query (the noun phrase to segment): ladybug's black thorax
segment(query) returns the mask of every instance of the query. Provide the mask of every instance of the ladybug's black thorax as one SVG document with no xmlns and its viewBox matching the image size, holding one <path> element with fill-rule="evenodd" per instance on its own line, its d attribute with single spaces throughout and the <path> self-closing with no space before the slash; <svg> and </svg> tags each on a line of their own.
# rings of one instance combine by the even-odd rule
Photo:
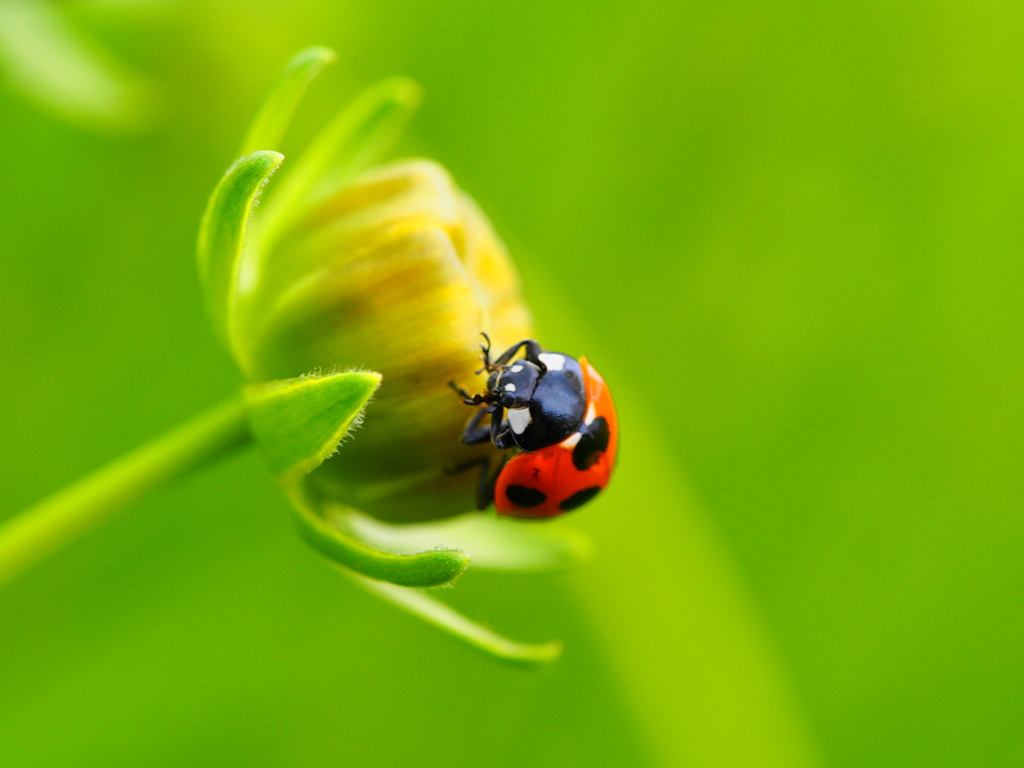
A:
<svg viewBox="0 0 1024 768">
<path fill-rule="evenodd" d="M 464 404 L 478 407 L 478 412 L 467 422 L 462 438 L 467 445 L 476 445 L 490 441 L 501 451 L 517 448 L 528 453 L 563 442 L 580 428 L 587 410 L 587 397 L 582 368 L 578 360 L 565 354 L 546 351 L 533 339 L 526 339 L 511 347 L 492 362 L 487 338 L 487 345 L 482 345 L 484 368 L 489 374 L 486 390 L 483 394 L 471 394 L 450 381 L 450 386 L 461 396 Z M 490 427 L 482 426 L 481 421 L 490 416 Z M 522 351 L 525 357 L 515 358 Z"/>
</svg>

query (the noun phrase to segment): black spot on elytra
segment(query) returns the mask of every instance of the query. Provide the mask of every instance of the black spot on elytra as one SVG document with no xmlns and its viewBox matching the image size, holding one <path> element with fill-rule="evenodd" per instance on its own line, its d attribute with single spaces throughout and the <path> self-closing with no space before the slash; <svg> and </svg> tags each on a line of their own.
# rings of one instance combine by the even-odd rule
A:
<svg viewBox="0 0 1024 768">
<path fill-rule="evenodd" d="M 582 506 L 595 497 L 602 489 L 598 486 L 592 486 L 579 491 L 561 502 L 558 507 L 564 511 L 570 511 Z"/>
<path fill-rule="evenodd" d="M 547 498 L 545 494 L 538 490 L 520 485 L 509 485 L 506 489 L 506 496 L 510 502 L 519 507 L 527 508 L 538 506 L 544 503 Z"/>
<path fill-rule="evenodd" d="M 610 432 L 607 420 L 603 417 L 596 417 L 592 423 L 581 427 L 581 436 L 573 450 L 572 458 L 574 466 L 581 471 L 585 470 L 594 465 L 599 459 L 601 454 L 607 450 L 610 438 Z"/>
</svg>

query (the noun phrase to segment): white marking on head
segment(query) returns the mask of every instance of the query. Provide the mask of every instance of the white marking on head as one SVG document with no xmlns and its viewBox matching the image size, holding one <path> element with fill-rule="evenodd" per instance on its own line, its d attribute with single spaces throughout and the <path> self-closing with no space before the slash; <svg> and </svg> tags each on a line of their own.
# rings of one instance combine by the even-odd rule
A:
<svg viewBox="0 0 1024 768">
<path fill-rule="evenodd" d="M 515 392 L 516 388 L 515 384 L 511 383 L 508 383 L 504 385 L 505 392 L 506 391 L 511 392 Z"/>
<path fill-rule="evenodd" d="M 518 408 L 516 409 L 509 409 L 507 413 L 510 426 L 514 434 L 522 434 L 532 421 L 532 416 L 528 408 Z"/>
<path fill-rule="evenodd" d="M 538 359 L 542 362 L 549 371 L 561 371 L 564 367 L 565 359 L 563 355 L 552 353 L 542 353 L 538 355 Z"/>
<path fill-rule="evenodd" d="M 522 365 L 513 365 L 510 369 L 511 372 L 516 373 L 520 372 L 524 369 Z"/>
<path fill-rule="evenodd" d="M 587 409 L 584 420 L 585 424 L 590 425 L 594 420 L 596 416 L 596 409 L 594 403 L 590 403 Z"/>
</svg>

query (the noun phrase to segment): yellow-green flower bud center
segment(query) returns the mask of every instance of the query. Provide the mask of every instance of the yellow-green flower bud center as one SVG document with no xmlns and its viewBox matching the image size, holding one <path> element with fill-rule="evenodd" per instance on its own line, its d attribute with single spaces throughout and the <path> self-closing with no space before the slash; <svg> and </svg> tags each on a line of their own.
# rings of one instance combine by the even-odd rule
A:
<svg viewBox="0 0 1024 768">
<path fill-rule="evenodd" d="M 450 380 L 471 389 L 478 387 L 480 333 L 487 332 L 499 349 L 531 335 L 529 317 L 520 297 L 517 276 L 490 224 L 472 200 L 456 188 L 447 172 L 434 162 L 415 159 L 374 169 L 319 203 L 278 240 L 272 251 L 261 255 L 251 296 L 245 304 L 249 375 L 255 381 L 290 378 L 312 370 L 362 368 L 383 373 L 383 384 L 356 439 L 305 479 L 311 498 L 328 498 L 392 521 L 428 520 L 471 511 L 479 472 L 454 471 L 481 456 L 497 456 L 490 445 L 466 447 L 459 437 L 470 412 L 448 386 Z"/>
</svg>

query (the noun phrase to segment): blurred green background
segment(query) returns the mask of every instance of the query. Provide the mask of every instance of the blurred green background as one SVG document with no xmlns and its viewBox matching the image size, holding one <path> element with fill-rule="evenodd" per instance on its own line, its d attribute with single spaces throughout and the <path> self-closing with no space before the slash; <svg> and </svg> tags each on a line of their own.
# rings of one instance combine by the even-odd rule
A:
<svg viewBox="0 0 1024 768">
<path fill-rule="evenodd" d="M 573 573 L 547 577 L 465 576 L 450 601 L 517 638 L 566 640 L 567 654 L 552 669 L 508 669 L 352 589 L 297 540 L 285 515 L 286 502 L 255 455 L 242 456 L 154 498 L 25 575 L 0 594 L 0 766 L 449 766 L 1003 766 L 1024 764 L 1022 489 L 1024 358 L 1024 7 L 1013 3 L 637 2 L 436 2 L 85 0 L 55 6 L 97 75 L 75 71 L 45 39 L 17 33 L 29 0 L 0 0 L 0 143 L 4 147 L 0 189 L 0 516 L 4 517 L 229 394 L 237 377 L 207 326 L 193 265 L 194 234 L 207 195 L 231 158 L 264 92 L 292 53 L 315 42 L 336 48 L 340 60 L 314 87 L 283 150 L 287 157 L 364 84 L 396 72 L 420 79 L 428 97 L 402 149 L 441 160 L 493 218 L 519 263 L 545 345 L 588 355 L 615 388 L 625 443 L 612 488 L 574 519 L 597 540 L 598 557 Z"/>
</svg>

